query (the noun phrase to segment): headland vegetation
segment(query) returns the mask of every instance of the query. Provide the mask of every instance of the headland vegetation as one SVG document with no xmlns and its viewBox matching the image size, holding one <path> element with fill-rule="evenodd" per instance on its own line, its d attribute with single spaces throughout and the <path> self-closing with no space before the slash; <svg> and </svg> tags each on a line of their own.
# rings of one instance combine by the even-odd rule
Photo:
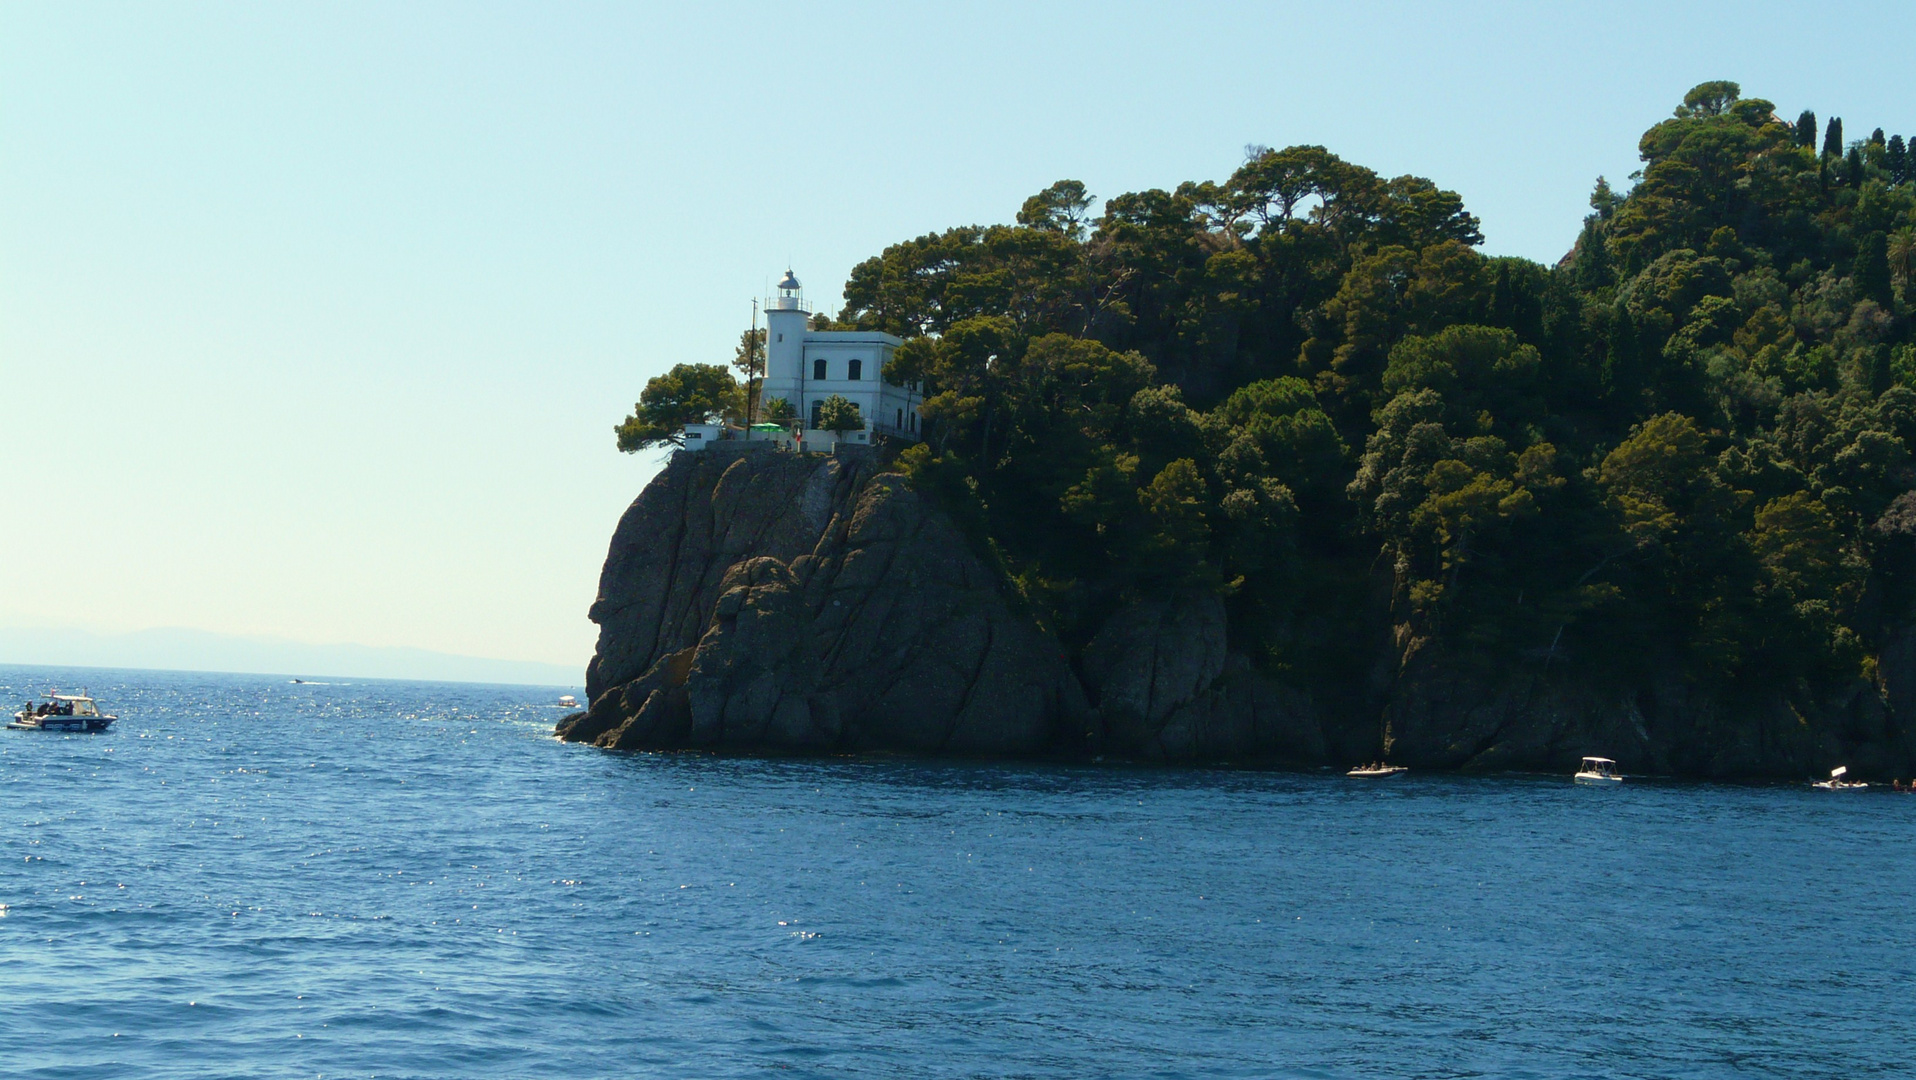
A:
<svg viewBox="0 0 1916 1080">
<path fill-rule="evenodd" d="M 883 377 L 923 385 L 922 439 L 832 457 L 738 448 L 677 455 L 620 522 L 592 613 L 602 632 L 588 675 L 591 708 L 561 724 L 565 737 L 618 747 L 824 752 L 894 750 L 1200 761 L 1396 762 L 1438 768 L 1562 768 L 1601 752 L 1633 771 L 1716 777 L 1806 776 L 1844 762 L 1860 775 L 1910 775 L 1916 753 L 1916 160 L 1901 135 L 1845 139 L 1842 119 L 1788 118 L 1731 82 L 1706 82 L 1645 133 L 1628 191 L 1597 179 L 1578 242 L 1556 265 L 1481 254 L 1479 224 L 1457 194 L 1419 176 L 1387 178 L 1320 147 L 1252 148 L 1233 175 L 1095 201 L 1080 182 L 1062 181 L 1027 199 L 1010 225 L 958 227 L 894 244 L 854 268 L 826 328 L 886 332 L 904 340 Z M 754 412 L 756 339 L 746 335 L 736 365 L 683 365 L 654 381 L 619 433 L 624 450 L 670 443 L 683 424 Z"/>
</svg>

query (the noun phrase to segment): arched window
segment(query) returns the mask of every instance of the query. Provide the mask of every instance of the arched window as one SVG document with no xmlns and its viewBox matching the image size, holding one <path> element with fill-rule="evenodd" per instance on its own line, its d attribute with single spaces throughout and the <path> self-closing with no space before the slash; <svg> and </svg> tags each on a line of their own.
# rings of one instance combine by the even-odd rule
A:
<svg viewBox="0 0 1916 1080">
<path fill-rule="evenodd" d="M 896 420 L 895 427 L 901 430 L 904 428 L 904 416 L 902 408 L 896 411 Z"/>
<path fill-rule="evenodd" d="M 848 370 L 847 379 L 851 381 L 859 381 L 862 377 L 862 360 L 858 358 L 853 358 L 848 361 Z"/>
<path fill-rule="evenodd" d="M 818 429 L 821 416 L 822 404 L 822 400 L 815 400 L 811 403 L 810 414 L 810 420 L 809 427 L 814 430 Z M 822 360 L 818 362 L 822 365 Z"/>
<path fill-rule="evenodd" d="M 812 378 L 816 381 L 825 381 L 827 378 L 827 361 L 822 358 L 814 360 Z"/>
</svg>

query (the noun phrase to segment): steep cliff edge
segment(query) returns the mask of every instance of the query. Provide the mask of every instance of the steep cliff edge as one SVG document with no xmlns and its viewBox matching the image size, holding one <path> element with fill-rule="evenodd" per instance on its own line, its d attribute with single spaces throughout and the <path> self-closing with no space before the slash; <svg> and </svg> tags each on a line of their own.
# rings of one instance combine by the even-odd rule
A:
<svg viewBox="0 0 1916 1080">
<path fill-rule="evenodd" d="M 588 670 L 589 711 L 561 723 L 562 737 L 614 748 L 698 748 L 808 752 L 875 750 L 1027 756 L 1086 742 L 1092 715 L 1057 643 L 1007 601 L 993 574 L 970 552 L 952 524 L 893 473 L 877 473 L 870 458 L 709 451 L 679 454 L 628 510 L 616 531 L 591 617 L 601 626 L 598 650 Z"/>
<path fill-rule="evenodd" d="M 590 614 L 601 630 L 587 678 L 590 708 L 560 722 L 561 737 L 609 748 L 811 753 L 878 751 L 995 756 L 1109 756 L 1143 761 L 1346 763 L 1386 753 L 1396 762 L 1424 768 L 1565 770 L 1585 753 L 1616 757 L 1628 771 L 1700 776 L 1801 778 L 1840 763 L 1877 777 L 1916 771 L 1916 740 L 1900 717 L 1916 713 L 1916 629 L 1900 635 L 1883 660 L 1880 688 L 1859 682 L 1834 700 L 1796 700 L 1773 694 L 1735 702 L 1699 689 L 1674 672 L 1648 673 L 1632 687 L 1593 680 L 1569 662 L 1479 673 L 1405 627 L 1373 657 L 1371 685 L 1339 695 L 1333 707 L 1263 675 L 1231 648 L 1225 602 L 1212 592 L 1142 597 L 1114 613 L 1074 657 L 1027 613 L 940 507 L 868 455 L 839 457 L 717 449 L 677 454 L 621 518 Z"/>
</svg>

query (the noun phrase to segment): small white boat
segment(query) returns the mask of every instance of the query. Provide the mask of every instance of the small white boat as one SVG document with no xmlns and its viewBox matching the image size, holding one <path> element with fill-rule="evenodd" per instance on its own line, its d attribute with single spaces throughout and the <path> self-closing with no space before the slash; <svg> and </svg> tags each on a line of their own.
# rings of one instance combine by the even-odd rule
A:
<svg viewBox="0 0 1916 1080">
<path fill-rule="evenodd" d="M 577 701 L 574 695 L 561 695 L 557 703 L 559 707 L 566 708 L 577 708 Z"/>
<path fill-rule="evenodd" d="M 1365 778 L 1378 778 L 1392 776 L 1408 771 L 1407 767 L 1391 765 L 1379 762 L 1354 767 L 1345 773 L 1348 777 Z"/>
<path fill-rule="evenodd" d="M 1823 781 L 1813 782 L 1811 786 L 1818 789 L 1833 791 L 1863 789 L 1869 786 L 1867 782 L 1853 782 L 1843 779 L 1847 774 L 1847 766 L 1841 766 L 1832 770 L 1828 779 Z"/>
<path fill-rule="evenodd" d="M 6 725 L 8 729 L 71 732 L 103 732 L 118 718 L 114 715 L 100 713 L 94 700 L 84 693 L 77 695 L 49 693 L 47 701 L 37 706 L 30 701 L 19 711 L 15 713 L 12 721 Z"/>
<path fill-rule="evenodd" d="M 1580 784 L 1613 784 L 1623 782 L 1623 777 L 1614 770 L 1616 763 L 1611 759 L 1599 757 L 1584 757 L 1580 768 L 1573 778 L 1574 782 Z"/>
</svg>

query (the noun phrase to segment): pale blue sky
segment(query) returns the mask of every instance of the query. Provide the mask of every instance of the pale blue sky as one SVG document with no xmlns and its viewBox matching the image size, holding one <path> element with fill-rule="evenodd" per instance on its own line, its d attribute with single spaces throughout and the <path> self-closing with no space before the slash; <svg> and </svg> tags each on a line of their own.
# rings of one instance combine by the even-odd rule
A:
<svg viewBox="0 0 1916 1080">
<path fill-rule="evenodd" d="M 1911 4 L 946 4 L 942 5 L 244 4 L 96 5 L 0 4 L 0 399 L 15 424 L 0 453 L 0 625 L 56 624 L 108 632 L 163 626 L 583 664 L 594 635 L 585 618 L 612 525 L 660 460 L 616 454 L 610 431 L 650 376 L 677 362 L 726 360 L 756 296 L 788 262 L 828 308 L 850 266 L 896 240 L 961 223 L 1007 221 L 1025 196 L 1062 177 L 1082 179 L 1097 196 L 1230 174 L 1247 144 L 1317 143 L 1387 174 L 1415 172 L 1459 191 L 1483 223 L 1487 251 L 1555 260 L 1573 241 L 1593 178 L 1633 171 L 1635 138 L 1698 81 L 1730 77 L 1792 117 L 1803 107 L 1845 117 L 1849 135 L 1916 130 L 1909 64 L 1916 23 Z"/>
</svg>

